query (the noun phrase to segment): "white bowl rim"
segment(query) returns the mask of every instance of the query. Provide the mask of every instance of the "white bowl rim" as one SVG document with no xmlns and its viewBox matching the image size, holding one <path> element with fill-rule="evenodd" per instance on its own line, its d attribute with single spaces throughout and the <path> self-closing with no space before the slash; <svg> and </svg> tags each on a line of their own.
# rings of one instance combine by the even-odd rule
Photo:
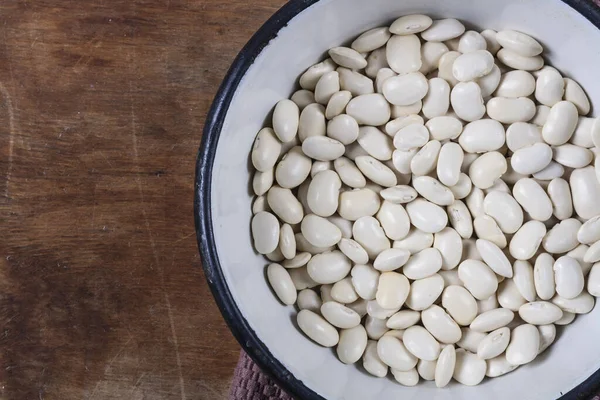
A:
<svg viewBox="0 0 600 400">
<path fill-rule="evenodd" d="M 221 130 L 231 102 L 241 80 L 260 53 L 294 17 L 320 0 L 290 0 L 268 19 L 251 38 L 237 55 L 227 73 L 216 94 L 206 118 L 202 139 L 198 152 L 195 173 L 194 216 L 197 241 L 206 278 L 214 298 L 228 326 L 243 349 L 265 373 L 275 380 L 277 384 L 295 397 L 312 400 L 326 400 L 299 380 L 270 352 L 266 344 L 261 341 L 239 309 L 233 298 L 223 273 L 216 248 L 212 223 L 211 196 L 212 173 Z M 560 400 L 575 400 L 584 399 L 600 392 L 600 368 L 577 386 L 560 397 Z M 600 4 L 595 0 L 559 0 L 568 5 L 600 29 Z"/>
</svg>

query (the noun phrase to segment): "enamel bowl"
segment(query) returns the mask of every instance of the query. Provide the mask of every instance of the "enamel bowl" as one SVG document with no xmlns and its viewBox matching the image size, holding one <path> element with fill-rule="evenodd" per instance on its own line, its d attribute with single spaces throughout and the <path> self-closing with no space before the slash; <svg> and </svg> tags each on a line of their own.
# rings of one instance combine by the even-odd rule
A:
<svg viewBox="0 0 600 400">
<path fill-rule="evenodd" d="M 270 289 L 263 273 L 267 260 L 253 251 L 250 230 L 252 194 L 250 152 L 256 134 L 264 124 L 275 103 L 293 93 L 298 77 L 306 68 L 323 59 L 329 48 L 345 43 L 367 29 L 389 24 L 400 15 L 424 13 L 436 18 L 455 17 L 474 29 L 516 29 L 532 35 L 544 45 L 546 58 L 566 76 L 574 77 L 587 91 L 593 104 L 600 104 L 600 7 L 591 0 L 321 0 L 294 0 L 288 3 L 260 28 L 236 58 L 216 96 L 207 118 L 196 169 L 195 216 L 198 241 L 208 282 L 227 323 L 242 346 L 264 370 L 276 379 L 283 388 L 301 399 L 429 399 L 584 399 L 600 390 L 600 307 L 596 307 L 590 314 L 578 317 L 574 323 L 562 330 L 553 346 L 530 364 L 502 377 L 484 380 L 478 387 L 467 387 L 454 382 L 444 389 L 437 389 L 433 383 L 421 381 L 416 387 L 403 387 L 390 378 L 380 379 L 371 376 L 362 370 L 361 362 L 351 366 L 342 364 L 331 349 L 322 348 L 309 340 L 295 326 L 295 308 L 282 306 Z"/>
</svg>

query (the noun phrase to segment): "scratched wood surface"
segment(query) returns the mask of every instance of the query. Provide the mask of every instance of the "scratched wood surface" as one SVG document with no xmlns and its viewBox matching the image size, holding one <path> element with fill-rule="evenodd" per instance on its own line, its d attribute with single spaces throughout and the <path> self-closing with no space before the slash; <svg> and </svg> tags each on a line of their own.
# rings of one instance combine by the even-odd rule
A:
<svg viewBox="0 0 600 400">
<path fill-rule="evenodd" d="M 228 331 L 205 283 L 196 246 L 192 208 L 195 158 L 207 109 L 230 63 L 254 31 L 283 4 L 283 0 L 235 1 L 209 0 L 1 0 L 0 5 L 0 399 L 226 399 L 240 348 Z"/>
</svg>

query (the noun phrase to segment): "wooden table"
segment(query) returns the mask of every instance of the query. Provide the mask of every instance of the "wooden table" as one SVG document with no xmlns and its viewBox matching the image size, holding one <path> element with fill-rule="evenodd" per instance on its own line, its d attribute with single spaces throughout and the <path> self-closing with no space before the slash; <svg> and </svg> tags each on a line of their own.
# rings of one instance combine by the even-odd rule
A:
<svg viewBox="0 0 600 400">
<path fill-rule="evenodd" d="M 192 210 L 195 160 L 205 116 L 218 86 L 232 60 L 254 31 L 284 3 L 280 0 L 239 1 L 199 0 L 3 0 L 0 4 L 0 358 L 0 399 L 227 399 L 231 377 L 239 355 L 239 346 L 227 329 L 206 285 L 197 251 Z"/>
</svg>

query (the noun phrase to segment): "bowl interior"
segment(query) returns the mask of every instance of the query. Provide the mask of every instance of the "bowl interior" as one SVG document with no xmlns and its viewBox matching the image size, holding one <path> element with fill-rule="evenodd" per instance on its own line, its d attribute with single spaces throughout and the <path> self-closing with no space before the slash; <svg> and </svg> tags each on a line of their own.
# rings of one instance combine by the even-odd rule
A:
<svg viewBox="0 0 600 400">
<path fill-rule="evenodd" d="M 319 347 L 303 336 L 294 325 L 294 309 L 280 305 L 270 290 L 264 276 L 265 259 L 253 251 L 249 227 L 251 216 L 251 194 L 249 153 L 256 134 L 278 100 L 289 97 L 295 88 L 297 77 L 309 66 L 323 59 L 328 48 L 347 42 L 366 29 L 388 24 L 398 16 L 418 12 L 437 17 L 456 17 L 472 28 L 515 29 L 531 34 L 545 46 L 545 58 L 566 76 L 575 78 L 587 90 L 593 104 L 600 105 L 600 80 L 596 77 L 600 60 L 600 31 L 584 17 L 562 1 L 554 0 L 402 0 L 323 0 L 314 4 L 292 19 L 262 51 L 244 76 L 231 103 L 218 142 L 211 183 L 211 204 L 216 250 L 226 282 L 237 305 L 258 337 L 281 363 L 310 389 L 328 399 L 423 399 L 507 398 L 547 399 L 559 397 L 579 384 L 600 367 L 600 306 L 588 315 L 578 317 L 573 324 L 562 331 L 556 343 L 533 363 L 503 377 L 487 380 L 473 388 L 452 383 L 449 389 L 439 390 L 430 382 L 411 388 L 402 387 L 390 380 L 371 377 L 356 367 L 341 364 L 332 350 Z"/>
</svg>

